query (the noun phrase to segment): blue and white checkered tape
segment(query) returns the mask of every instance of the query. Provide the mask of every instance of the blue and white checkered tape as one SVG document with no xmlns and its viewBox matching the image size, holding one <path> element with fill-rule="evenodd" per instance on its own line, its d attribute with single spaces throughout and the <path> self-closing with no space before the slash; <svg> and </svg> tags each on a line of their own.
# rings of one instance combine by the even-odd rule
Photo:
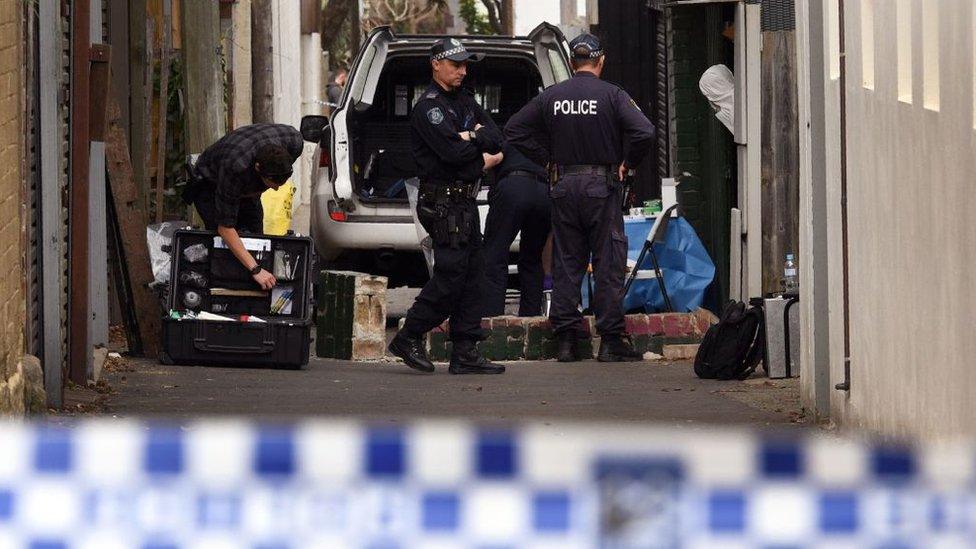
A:
<svg viewBox="0 0 976 549">
<path fill-rule="evenodd" d="M 971 443 L 945 443 L 918 447 L 876 444 L 811 433 L 767 434 L 743 430 L 690 430 L 598 425 L 530 423 L 508 429 L 442 421 L 373 425 L 347 421 L 316 421 L 285 425 L 256 425 L 241 421 L 203 421 L 180 427 L 142 422 L 97 420 L 78 423 L 69 428 L 27 423 L 0 423 L 0 547 L 292 547 L 771 547 L 968 547 L 976 544 L 976 451 Z"/>
</svg>

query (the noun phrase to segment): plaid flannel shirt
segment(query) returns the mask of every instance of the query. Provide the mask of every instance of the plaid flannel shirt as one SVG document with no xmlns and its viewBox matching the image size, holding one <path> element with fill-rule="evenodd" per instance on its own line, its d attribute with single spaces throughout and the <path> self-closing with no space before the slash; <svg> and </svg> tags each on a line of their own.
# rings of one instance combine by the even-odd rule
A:
<svg viewBox="0 0 976 549">
<path fill-rule="evenodd" d="M 273 144 L 282 146 L 286 149 L 293 162 L 301 155 L 303 148 L 303 139 L 299 131 L 289 125 L 277 124 L 256 124 L 234 129 L 208 148 L 202 153 L 196 165 L 197 172 L 204 183 L 214 186 L 215 206 L 218 226 L 236 227 L 240 201 L 246 197 L 259 195 L 268 189 L 254 168 L 255 156 L 262 147 Z"/>
</svg>

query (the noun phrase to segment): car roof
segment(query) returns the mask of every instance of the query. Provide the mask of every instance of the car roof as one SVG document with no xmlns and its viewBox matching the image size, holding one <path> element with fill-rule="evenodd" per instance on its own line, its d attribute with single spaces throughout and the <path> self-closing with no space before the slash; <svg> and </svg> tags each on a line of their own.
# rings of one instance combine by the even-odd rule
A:
<svg viewBox="0 0 976 549">
<path fill-rule="evenodd" d="M 403 51 L 419 49 L 428 50 L 436 41 L 446 38 L 454 38 L 460 40 L 473 51 L 514 50 L 529 52 L 534 52 L 533 42 L 527 36 L 471 35 L 431 35 L 409 34 L 403 35 L 393 34 L 388 46 L 390 51 Z"/>
</svg>

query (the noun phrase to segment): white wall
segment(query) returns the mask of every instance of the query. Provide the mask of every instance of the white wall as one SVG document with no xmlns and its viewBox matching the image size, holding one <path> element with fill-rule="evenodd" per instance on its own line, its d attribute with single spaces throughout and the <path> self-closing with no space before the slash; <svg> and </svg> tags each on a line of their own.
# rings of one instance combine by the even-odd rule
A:
<svg viewBox="0 0 976 549">
<path fill-rule="evenodd" d="M 851 381 L 850 392 L 830 391 L 830 416 L 839 423 L 891 435 L 936 436 L 976 432 L 976 321 L 976 184 L 976 136 L 974 110 L 974 9 L 972 0 L 875 0 L 874 16 L 862 18 L 871 0 L 845 0 L 847 143 Z M 807 303 L 804 340 L 819 328 L 810 321 L 817 307 L 828 307 L 830 351 L 819 358 L 829 362 L 830 386 L 843 380 L 842 254 L 840 249 L 839 178 L 831 175 L 834 158 L 828 156 L 827 211 L 806 218 L 814 226 L 827 222 L 829 294 L 817 303 Z M 912 48 L 899 48 L 896 5 L 908 5 Z M 900 64 L 911 71 L 911 98 L 899 93 L 899 50 L 912 56 Z M 836 120 L 839 105 L 828 101 L 827 120 Z M 926 24 L 922 4 L 933 10 L 935 24 Z M 828 140 L 835 141 L 840 130 L 828 123 Z M 804 381 L 804 400 L 811 401 L 810 378 Z M 808 245 L 800 261 L 816 261 Z M 874 27 L 872 43 L 861 30 Z M 874 62 L 864 55 L 874 50 Z M 816 264 L 802 270 L 801 278 Z M 940 74 L 932 70 L 936 59 Z"/>
<path fill-rule="evenodd" d="M 842 249 L 840 94 L 840 68 L 838 0 L 797 0 L 797 11 L 798 105 L 800 128 L 800 262 L 801 355 L 804 367 L 801 371 L 801 394 L 804 407 L 816 420 L 830 417 L 831 398 L 844 398 L 846 393 L 839 392 L 833 387 L 844 380 L 843 256 Z"/>
<path fill-rule="evenodd" d="M 298 128 L 303 113 L 302 82 L 305 75 L 302 66 L 302 55 L 300 25 L 300 2 L 293 0 L 277 0 L 272 3 L 274 63 L 273 72 L 274 87 L 273 114 L 275 123 L 288 124 Z M 311 190 L 311 158 L 315 146 L 307 143 L 302 157 L 296 162 L 292 181 L 296 188 L 296 193 L 293 198 L 293 213 L 292 228 L 295 232 L 306 235 L 310 234 L 309 209 Z"/>
</svg>

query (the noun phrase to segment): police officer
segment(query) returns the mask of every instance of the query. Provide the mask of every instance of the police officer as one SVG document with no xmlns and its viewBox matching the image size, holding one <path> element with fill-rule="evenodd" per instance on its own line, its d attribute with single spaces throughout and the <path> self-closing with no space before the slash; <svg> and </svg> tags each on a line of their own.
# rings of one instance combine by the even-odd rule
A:
<svg viewBox="0 0 976 549">
<path fill-rule="evenodd" d="M 591 256 L 595 280 L 595 293 L 592 298 L 597 330 L 601 337 L 598 360 L 608 362 L 641 360 L 641 356 L 626 342 L 622 301 L 627 252 L 627 240 L 623 229 L 622 206 L 622 182 L 626 173 L 643 159 L 653 142 L 655 129 L 625 91 L 600 79 L 605 59 L 599 40 L 592 35 L 584 34 L 572 40 L 570 46 L 575 74 L 573 78 L 544 90 L 511 119 L 506 127 L 506 138 L 526 150 L 549 151 L 556 171 L 556 179 L 551 189 L 554 243 L 553 270 L 553 298 L 550 320 L 558 340 L 558 360 L 566 362 L 579 360 L 576 342 L 582 330 L 582 316 L 578 309 L 582 279 Z"/>
<path fill-rule="evenodd" d="M 482 316 L 489 317 L 503 315 L 508 274 L 509 250 L 516 236 L 520 234 L 518 269 L 520 293 L 519 316 L 538 316 L 542 311 L 544 274 L 542 264 L 542 252 L 549 235 L 551 226 L 547 176 L 544 157 L 531 160 L 514 145 L 508 144 L 504 150 L 504 159 L 495 172 L 498 179 L 489 192 L 490 208 L 486 219 L 485 236 L 485 278 Z"/>
<path fill-rule="evenodd" d="M 411 130 L 414 156 L 419 169 L 420 185 L 417 209 L 418 218 L 433 240 L 434 273 L 408 312 L 404 325 L 389 345 L 390 353 L 399 357 L 410 367 L 425 372 L 434 372 L 434 367 L 425 353 L 423 335 L 449 318 L 452 349 L 449 372 L 453 374 L 501 374 L 506 368 L 489 362 L 477 351 L 476 342 L 481 339 L 480 291 L 483 280 L 482 238 L 479 217 L 475 200 L 483 172 L 496 166 L 502 159 L 503 136 L 490 117 L 476 102 L 471 91 L 460 87 L 467 71 L 467 63 L 479 61 L 484 55 L 471 53 L 457 39 L 444 39 L 435 43 L 431 50 L 432 81 L 415 106 L 411 116 Z"/>
</svg>

